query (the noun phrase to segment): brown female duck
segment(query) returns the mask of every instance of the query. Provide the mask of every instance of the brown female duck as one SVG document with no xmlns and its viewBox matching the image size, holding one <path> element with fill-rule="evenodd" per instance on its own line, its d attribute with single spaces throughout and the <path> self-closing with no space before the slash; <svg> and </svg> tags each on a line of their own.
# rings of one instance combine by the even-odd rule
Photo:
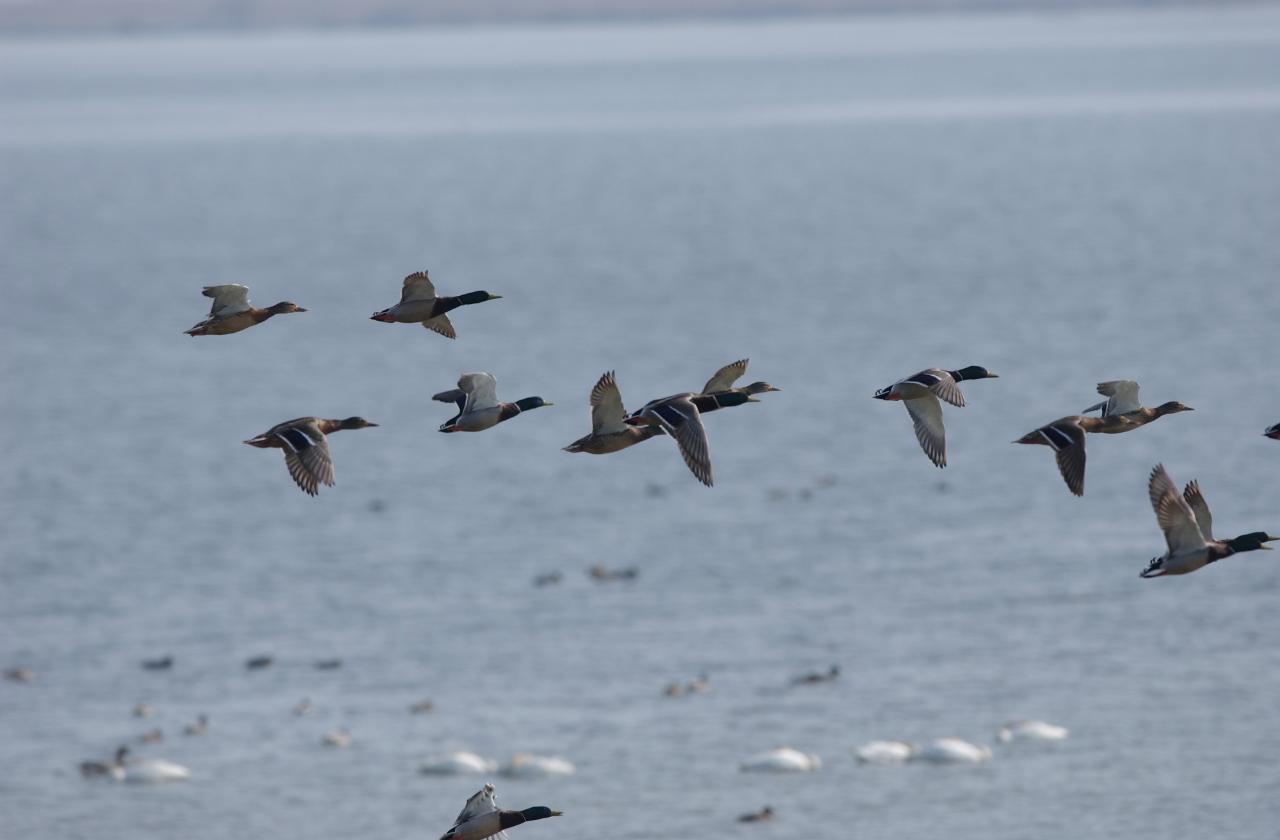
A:
<svg viewBox="0 0 1280 840">
<path fill-rule="evenodd" d="M 303 491 L 312 496 L 317 495 L 319 485 L 334 486 L 334 473 L 326 436 L 338 430 L 372 427 L 379 425 L 357 416 L 340 420 L 303 417 L 278 424 L 262 434 L 243 442 L 259 448 L 279 448 L 284 450 L 286 465 L 292 478 Z"/>
<path fill-rule="evenodd" d="M 1117 380 L 1098 383 L 1097 392 L 1109 399 L 1083 410 L 1087 413 L 1100 409 L 1102 418 L 1122 416 L 1128 420 L 1129 424 L 1116 424 L 1096 430 L 1102 433 L 1118 433 L 1132 430 L 1169 414 L 1195 410 L 1178 401 L 1168 401 L 1154 408 L 1142 407 L 1138 399 L 1139 385 L 1135 380 Z"/>
<path fill-rule="evenodd" d="M 252 307 L 248 299 L 249 288 L 239 283 L 203 287 L 202 295 L 213 298 L 210 317 L 184 332 L 190 336 L 221 335 L 236 333 L 267 320 L 275 315 L 308 311 L 291 302 L 283 301 L 265 309 Z"/>
</svg>

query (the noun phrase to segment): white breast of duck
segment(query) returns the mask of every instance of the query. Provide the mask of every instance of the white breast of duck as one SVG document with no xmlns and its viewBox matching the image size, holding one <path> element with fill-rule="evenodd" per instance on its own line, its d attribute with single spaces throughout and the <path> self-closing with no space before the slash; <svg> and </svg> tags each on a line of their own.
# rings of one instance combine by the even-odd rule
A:
<svg viewBox="0 0 1280 840">
<path fill-rule="evenodd" d="M 161 759 L 141 759 L 125 763 L 123 770 L 123 781 L 130 783 L 156 783 L 188 780 L 191 775 L 189 769 L 181 765 Z"/>
<path fill-rule="evenodd" d="M 1070 732 L 1067 728 L 1038 720 L 1021 720 L 1010 722 L 1001 727 L 997 735 L 998 740 L 1003 743 L 1008 743 L 1018 741 L 1060 741 L 1065 739 Z"/>
<path fill-rule="evenodd" d="M 893 740 L 876 740 L 863 745 L 854 751 L 855 756 L 859 762 L 871 764 L 895 764 L 904 762 L 911 758 L 916 752 L 916 747 L 908 742 Z"/>
<path fill-rule="evenodd" d="M 807 754 L 787 746 L 752 755 L 739 766 L 743 772 L 772 772 L 776 773 L 799 772 L 812 772 L 821 768 L 821 760 L 817 755 Z"/>
<path fill-rule="evenodd" d="M 542 778 L 571 775 L 577 771 L 575 767 L 569 760 L 556 756 L 541 756 L 525 753 L 516 755 L 498 770 L 500 775 L 513 778 Z"/>
<path fill-rule="evenodd" d="M 914 760 L 936 764 L 978 764 L 991 760 L 992 754 L 990 747 L 977 745 L 959 738 L 940 738 L 926 745 L 913 756 Z"/>
<path fill-rule="evenodd" d="M 474 753 L 467 751 L 457 751 L 443 755 L 431 758 L 425 761 L 420 765 L 419 772 L 425 775 L 455 775 L 493 773 L 497 768 L 496 762 L 485 759 Z"/>
</svg>

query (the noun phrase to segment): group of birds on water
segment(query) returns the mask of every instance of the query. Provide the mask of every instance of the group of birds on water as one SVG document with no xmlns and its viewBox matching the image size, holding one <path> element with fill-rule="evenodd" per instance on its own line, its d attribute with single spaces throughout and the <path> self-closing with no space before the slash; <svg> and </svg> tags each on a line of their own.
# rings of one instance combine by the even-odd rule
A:
<svg viewBox="0 0 1280 840">
<path fill-rule="evenodd" d="M 706 486 L 714 485 L 711 460 L 702 414 L 755 401 L 758 394 L 781 390 L 763 381 L 736 388 L 749 363 L 744 358 L 719 369 L 698 392 L 684 392 L 652 400 L 633 413 L 626 412 L 614 371 L 603 373 L 589 394 L 592 431 L 563 448 L 570 453 L 610 454 L 657 436 L 671 436 L 691 473 Z M 1148 481 L 1149 498 L 1167 542 L 1166 554 L 1153 559 L 1140 575 L 1145 578 L 1189 573 L 1232 554 L 1270 548 L 1267 544 L 1280 538 L 1258 530 L 1225 540 L 1213 537 L 1211 514 L 1196 480 L 1188 484 L 1180 495 L 1163 465 L 1154 467 Z M 1167 415 L 1194 410 L 1179 401 L 1168 401 L 1154 408 L 1141 406 L 1137 381 L 1115 380 L 1097 384 L 1104 401 L 1035 429 L 1013 442 L 1051 447 L 1063 479 L 1072 494 L 1083 496 L 1088 433 L 1117 434 L 1132 431 Z M 877 399 L 902 402 L 911 417 L 920 448 L 937 467 L 945 467 L 948 460 L 941 402 L 962 408 L 966 402 L 958 383 L 999 376 L 976 364 L 955 370 L 928 368 L 874 392 Z M 338 431 L 379 425 L 354 415 L 344 419 L 302 417 L 280 423 L 244 443 L 257 447 L 282 449 L 289 474 L 304 492 L 316 496 L 321 485 L 333 486 L 335 476 L 326 436 Z M 439 432 L 482 432 L 532 409 L 554 405 L 537 395 L 506 403 L 497 398 L 495 377 L 487 372 L 463 373 L 455 388 L 435 394 L 433 400 L 455 404 L 458 412 L 439 426 Z M 425 270 L 404 277 L 400 302 L 371 316 L 372 320 L 388 323 L 417 323 L 447 338 L 457 338 L 448 313 L 460 307 L 501 298 L 483 289 L 456 296 L 439 296 Z M 193 336 L 237 333 L 279 314 L 308 311 L 287 300 L 261 310 L 250 305 L 247 286 L 230 284 L 205 287 L 202 294 L 214 300 L 209 317 L 186 332 Z M 1264 435 L 1280 441 L 1279 422 L 1265 430 Z"/>
</svg>

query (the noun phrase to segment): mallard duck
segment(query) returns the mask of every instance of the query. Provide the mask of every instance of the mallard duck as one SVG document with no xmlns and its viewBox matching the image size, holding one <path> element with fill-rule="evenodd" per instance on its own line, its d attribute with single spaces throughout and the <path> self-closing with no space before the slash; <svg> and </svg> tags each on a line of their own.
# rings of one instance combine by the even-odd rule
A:
<svg viewBox="0 0 1280 840">
<path fill-rule="evenodd" d="M 476 291 L 457 296 L 437 296 L 434 286 L 425 270 L 408 275 L 403 281 L 401 301 L 394 306 L 376 313 L 370 319 L 377 321 L 391 323 L 421 323 L 424 327 L 451 339 L 456 338 L 456 333 L 446 313 L 461 306 L 475 304 L 501 298 L 486 291 Z"/>
<path fill-rule="evenodd" d="M 142 660 L 142 667 L 147 670 L 166 670 L 171 668 L 174 663 L 174 659 L 172 655 L 167 655 L 161 658 Z"/>
<path fill-rule="evenodd" d="M 1047 445 L 1054 449 L 1059 470 L 1070 491 L 1077 496 L 1083 496 L 1086 459 L 1085 448 L 1085 432 L 1115 431 L 1114 427 L 1127 427 L 1131 423 L 1125 415 L 1113 415 L 1103 418 L 1074 415 L 1065 417 L 1037 429 L 1012 442 L 1014 443 Z"/>
<path fill-rule="evenodd" d="M 1003 725 L 997 734 L 997 740 L 1004 744 L 1019 741 L 1062 741 L 1070 734 L 1067 728 L 1038 720 L 1018 720 L 1009 722 Z"/>
<path fill-rule="evenodd" d="M 627 416 L 614 373 L 610 370 L 601 376 L 590 393 L 589 401 L 592 424 L 592 432 L 564 447 L 564 451 L 573 453 L 604 454 L 616 452 L 641 442 L 662 433 L 657 426 L 627 424 Z"/>
<path fill-rule="evenodd" d="M 269 655 L 259 655 L 246 660 L 245 665 L 246 669 L 251 670 L 257 670 L 271 667 L 274 663 L 274 658 Z"/>
<path fill-rule="evenodd" d="M 821 768 L 821 760 L 817 755 L 806 754 L 789 747 L 780 747 L 750 757 L 740 764 L 741 772 L 772 772 L 777 773 L 800 772 L 812 772 Z"/>
<path fill-rule="evenodd" d="M 713 485 L 712 469 L 706 435 L 700 412 L 695 401 L 700 395 L 682 393 L 651 401 L 627 419 L 626 423 L 641 427 L 652 426 L 671 436 L 675 441 L 685 462 L 695 477 L 709 487 Z M 728 395 L 737 398 L 743 395 Z"/>
<path fill-rule="evenodd" d="M 14 682 L 29 683 L 34 680 L 34 674 L 33 670 L 27 667 L 15 667 L 4 670 L 4 678 Z"/>
<path fill-rule="evenodd" d="M 968 366 L 959 370 L 951 371 L 934 368 L 924 370 L 877 391 L 873 398 L 889 401 L 902 401 L 910 414 L 918 441 L 922 449 L 934 464 L 940 468 L 946 467 L 945 431 L 939 398 L 957 407 L 965 406 L 964 396 L 956 384 L 962 381 L 999 377 L 980 366 Z"/>
<path fill-rule="evenodd" d="M 734 388 L 732 384 L 745 374 L 749 361 L 748 359 L 741 359 L 719 369 L 707 382 L 700 393 L 706 395 L 734 391 L 739 391 L 751 396 L 761 393 L 782 390 L 762 381 L 758 381 L 740 388 Z"/>
<path fill-rule="evenodd" d="M 833 665 L 825 672 L 812 672 L 793 678 L 791 682 L 794 685 L 811 685 L 834 681 L 838 679 L 841 671 L 837 665 Z"/>
<path fill-rule="evenodd" d="M 379 425 L 357 416 L 341 420 L 304 417 L 277 424 L 263 434 L 243 442 L 249 445 L 261 448 L 279 448 L 284 450 L 286 465 L 291 476 L 300 488 L 309 495 L 316 496 L 320 485 L 334 486 L 334 473 L 326 436 L 338 430 L 374 427 Z"/>
<path fill-rule="evenodd" d="M 324 735 L 321 742 L 323 746 L 344 749 L 350 747 L 353 741 L 353 737 L 349 730 L 343 727 L 339 727 L 328 732 Z"/>
<path fill-rule="evenodd" d="M 499 423 L 514 418 L 522 412 L 555 404 L 536 396 L 523 398 L 513 403 L 500 403 L 496 396 L 496 379 L 492 374 L 480 372 L 463 374 L 458 380 L 457 388 L 433 395 L 433 400 L 457 403 L 459 413 L 438 427 L 440 432 L 478 432 L 491 428 Z"/>
<path fill-rule="evenodd" d="M 137 738 L 140 743 L 157 743 L 163 741 L 164 737 L 162 729 L 155 728 L 144 733 Z"/>
<path fill-rule="evenodd" d="M 1103 433 L 1118 433 L 1132 430 L 1166 415 L 1195 409 L 1177 401 L 1166 402 L 1155 408 L 1148 408 L 1141 406 L 1138 396 L 1139 386 L 1137 382 L 1130 380 L 1118 380 L 1098 383 L 1097 392 L 1109 399 L 1085 409 L 1084 413 L 1100 410 L 1103 418 L 1122 416 L 1128 420 L 1128 424 L 1100 428 L 1096 431 Z"/>
<path fill-rule="evenodd" d="M 265 309 L 253 308 L 248 299 L 249 288 L 238 283 L 203 287 L 202 295 L 213 299 L 210 317 L 184 332 L 190 336 L 221 335 L 236 333 L 262 322 L 275 315 L 308 311 L 291 302 L 283 301 Z"/>
<path fill-rule="evenodd" d="M 1267 428 L 1264 432 L 1264 436 L 1276 440 L 1280 440 L 1280 422 Z"/>
<path fill-rule="evenodd" d="M 553 810 L 546 806 L 536 806 L 517 811 L 499 809 L 494 796 L 495 790 L 493 784 L 487 784 L 479 791 L 470 797 L 451 828 L 442 836 L 440 840 L 480 840 L 497 835 L 502 837 L 504 831 L 526 822 L 561 816 L 563 812 Z"/>
<path fill-rule="evenodd" d="M 738 821 L 744 823 L 752 823 L 756 822 L 771 821 L 775 815 L 774 811 L 770 806 L 766 806 L 759 811 L 745 814 L 738 817 Z"/>
<path fill-rule="evenodd" d="M 109 776 L 118 780 L 124 780 L 124 761 L 129 751 L 128 746 L 120 746 L 115 753 L 113 759 L 106 761 L 89 760 L 79 763 L 79 769 L 83 777 L 90 778 Z"/>
<path fill-rule="evenodd" d="M 1152 559 L 1140 576 L 1144 578 L 1186 574 L 1197 570 L 1208 564 L 1240 552 L 1272 549 L 1264 543 L 1280 539 L 1265 532 L 1253 532 L 1226 540 L 1216 540 L 1212 534 L 1212 516 L 1196 481 L 1189 482 L 1181 495 L 1161 463 L 1152 470 L 1149 482 L 1149 498 L 1169 548 L 1164 555 Z"/>
</svg>

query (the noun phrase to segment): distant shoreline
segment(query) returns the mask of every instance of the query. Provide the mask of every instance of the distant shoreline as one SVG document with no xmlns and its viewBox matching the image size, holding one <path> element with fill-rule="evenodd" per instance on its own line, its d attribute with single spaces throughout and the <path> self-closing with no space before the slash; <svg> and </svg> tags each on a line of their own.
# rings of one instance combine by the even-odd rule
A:
<svg viewBox="0 0 1280 840">
<path fill-rule="evenodd" d="M 75 35 L 125 35 L 208 32 L 225 33 L 307 29 L 326 31 L 361 29 L 382 30 L 415 27 L 466 27 L 502 24 L 602 23 L 785 18 L 859 14 L 889 16 L 904 13 L 1010 12 L 1057 13 L 1129 9 L 1234 8 L 1278 5 L 1276 0 L 961 0 L 653 0 L 622 0 L 609 8 L 594 0 L 433 0 L 427 3 L 405 0 L 155 0 L 62 0 L 55 4 L 42 0 L 0 0 L 0 34 L 7 37 Z"/>
</svg>

